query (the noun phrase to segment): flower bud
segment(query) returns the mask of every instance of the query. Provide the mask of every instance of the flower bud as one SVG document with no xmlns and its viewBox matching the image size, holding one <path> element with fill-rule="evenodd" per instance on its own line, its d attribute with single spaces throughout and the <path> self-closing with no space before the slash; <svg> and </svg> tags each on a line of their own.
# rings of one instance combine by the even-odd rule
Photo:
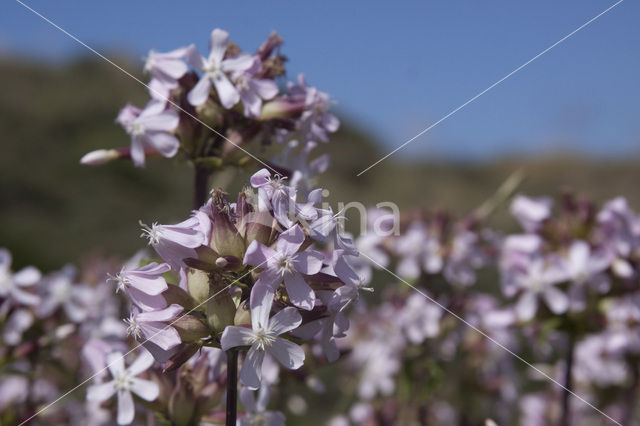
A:
<svg viewBox="0 0 640 426">
<path fill-rule="evenodd" d="M 177 369 L 184 364 L 196 353 L 202 348 L 202 342 L 201 341 L 197 342 L 183 345 L 164 365 L 163 372 L 168 372 L 173 371 Z"/>
<path fill-rule="evenodd" d="M 245 325 L 251 325 L 251 314 L 249 306 L 248 300 L 244 300 L 246 301 L 241 302 L 236 311 L 234 318 L 234 325 L 238 326 Z"/>
<path fill-rule="evenodd" d="M 209 297 L 210 287 L 210 278 L 208 273 L 201 270 L 190 268 L 187 273 L 187 286 L 189 293 L 193 298 L 199 304 L 203 302 Z"/>
<path fill-rule="evenodd" d="M 111 149 L 108 150 L 104 149 L 100 149 L 98 150 L 92 151 L 84 155 L 80 160 L 80 164 L 85 165 L 100 165 L 105 164 L 120 157 L 118 151 Z"/>
<path fill-rule="evenodd" d="M 234 223 L 232 223 L 229 217 L 229 207 L 221 190 L 215 190 L 211 207 L 212 213 L 212 227 L 210 248 L 221 256 L 233 256 L 242 259 L 244 256 L 245 244 Z"/>
<path fill-rule="evenodd" d="M 279 225 L 270 213 L 266 211 L 260 212 L 253 212 L 246 215 L 239 220 L 239 230 L 245 237 L 245 244 L 248 246 L 252 241 L 256 240 L 264 245 L 268 246 L 272 243 L 274 238 L 277 234 L 273 228 Z"/>
<path fill-rule="evenodd" d="M 207 322 L 210 328 L 216 332 L 221 332 L 229 325 L 233 325 L 236 308 L 234 301 L 229 293 L 228 289 L 223 288 L 215 292 L 211 292 L 211 297 L 207 303 L 206 308 Z"/>
<path fill-rule="evenodd" d="M 305 107 L 304 102 L 295 102 L 282 98 L 276 98 L 274 100 L 264 103 L 262 109 L 260 117 L 261 120 L 280 119 L 288 119 L 297 117 L 304 111 Z"/>
<path fill-rule="evenodd" d="M 183 315 L 171 324 L 178 332 L 182 341 L 189 343 L 196 342 L 205 337 L 209 336 L 210 334 L 208 327 L 199 320 L 199 319 L 192 315 Z"/>
<path fill-rule="evenodd" d="M 168 289 L 161 293 L 168 305 L 177 304 L 183 307 L 185 311 L 189 311 L 195 308 L 198 303 L 187 292 L 177 285 L 168 285 Z"/>
<path fill-rule="evenodd" d="M 187 426 L 193 424 L 193 418 L 195 414 L 196 400 L 192 392 L 191 386 L 187 385 L 185 378 L 178 374 L 178 380 L 169 401 L 169 414 L 172 424 L 178 426 Z"/>
</svg>

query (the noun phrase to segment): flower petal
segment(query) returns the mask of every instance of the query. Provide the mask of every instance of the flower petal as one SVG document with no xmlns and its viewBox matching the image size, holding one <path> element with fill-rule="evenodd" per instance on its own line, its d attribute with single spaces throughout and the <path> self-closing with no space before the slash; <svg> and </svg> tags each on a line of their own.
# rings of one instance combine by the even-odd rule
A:
<svg viewBox="0 0 640 426">
<path fill-rule="evenodd" d="M 249 85 L 263 100 L 268 100 L 274 97 L 279 93 L 279 89 L 277 85 L 273 80 L 265 79 L 252 79 L 249 81 Z"/>
<path fill-rule="evenodd" d="M 145 371 L 153 365 L 154 359 L 151 353 L 146 350 L 141 350 L 140 354 L 133 363 L 129 366 L 128 370 L 132 376 L 136 376 L 141 373 Z"/>
<path fill-rule="evenodd" d="M 299 273 L 295 272 L 294 273 L 286 274 L 284 277 L 285 286 L 289 297 L 294 306 L 307 310 L 312 310 L 315 302 L 315 293 Z"/>
<path fill-rule="evenodd" d="M 279 335 L 299 327 L 302 321 L 302 318 L 300 314 L 295 308 L 291 307 L 287 307 L 274 315 L 270 320 L 269 324 L 269 328 L 273 330 L 277 335 Z"/>
<path fill-rule="evenodd" d="M 516 304 L 515 308 L 517 315 L 520 320 L 527 321 L 533 318 L 537 310 L 538 303 L 536 294 L 528 291 L 525 291 L 520 297 Z"/>
<path fill-rule="evenodd" d="M 181 339 L 176 329 L 162 322 L 142 322 L 139 326 L 146 339 L 152 342 L 165 351 L 177 346 L 181 343 Z"/>
<path fill-rule="evenodd" d="M 278 362 L 288 369 L 297 369 L 302 366 L 305 358 L 305 354 L 301 347 L 291 341 L 281 338 L 276 338 L 273 344 L 267 349 L 268 353 L 278 360 Z"/>
<path fill-rule="evenodd" d="M 13 280 L 16 285 L 23 287 L 30 286 L 36 284 L 40 280 L 42 276 L 39 270 L 32 266 L 30 266 L 22 269 L 13 275 Z"/>
<path fill-rule="evenodd" d="M 128 391 L 118 391 L 118 402 L 117 423 L 120 425 L 128 425 L 133 421 L 135 414 L 134 402 L 131 393 Z"/>
<path fill-rule="evenodd" d="M 209 44 L 210 52 L 209 59 L 219 65 L 222 61 L 227 47 L 229 35 L 227 31 L 217 28 L 212 31 L 210 36 L 210 40 Z"/>
<path fill-rule="evenodd" d="M 322 269 L 322 265 L 324 257 L 324 255 L 318 251 L 309 249 L 302 252 L 296 254 L 294 258 L 294 263 L 295 269 L 303 274 L 309 275 L 313 275 L 318 273 Z"/>
<path fill-rule="evenodd" d="M 124 363 L 124 357 L 121 352 L 115 351 L 107 354 L 106 358 L 107 366 L 113 377 L 121 373 L 125 370 Z"/>
<path fill-rule="evenodd" d="M 143 115 L 137 120 L 144 125 L 145 130 L 152 131 L 161 131 L 168 132 L 176 129 L 179 123 L 179 116 L 177 112 L 171 109 L 167 109 L 152 115 Z M 164 104 L 161 105 L 164 109 Z"/>
<path fill-rule="evenodd" d="M 250 298 L 251 320 L 253 329 L 264 328 L 269 324 L 269 317 L 275 292 L 270 287 L 263 285 L 254 285 Z"/>
<path fill-rule="evenodd" d="M 221 347 L 224 352 L 234 347 L 249 345 L 253 334 L 252 330 L 244 327 L 234 326 L 227 326 L 223 332 L 221 339 Z"/>
<path fill-rule="evenodd" d="M 244 385 L 251 389 L 256 389 L 260 387 L 261 381 L 262 365 L 265 352 L 257 349 L 256 347 L 252 346 L 248 352 L 243 363 L 240 373 L 240 379 Z"/>
<path fill-rule="evenodd" d="M 266 268 L 269 260 L 276 256 L 276 252 L 272 249 L 264 245 L 256 240 L 253 240 L 247 248 L 244 256 L 243 263 L 246 264 L 257 267 Z"/>
<path fill-rule="evenodd" d="M 134 135 L 131 140 L 131 147 L 130 154 L 133 162 L 136 167 L 144 167 L 145 163 L 145 156 L 144 149 L 145 137 L 142 135 Z"/>
<path fill-rule="evenodd" d="M 250 182 L 253 187 L 257 188 L 268 183 L 271 175 L 269 171 L 265 168 L 263 168 L 257 172 L 252 175 L 250 179 Z"/>
<path fill-rule="evenodd" d="M 551 311 L 555 314 L 561 314 L 565 312 L 568 308 L 569 304 L 569 300 L 566 294 L 561 291 L 553 286 L 547 286 L 543 292 L 543 296 L 547 305 Z"/>
<path fill-rule="evenodd" d="M 134 377 L 130 379 L 131 381 L 131 385 L 130 387 L 131 391 L 141 398 L 147 401 L 153 401 L 158 397 L 159 393 L 159 389 L 158 385 L 154 382 L 149 380 L 145 380 Z"/>
<path fill-rule="evenodd" d="M 247 70 L 252 67 L 255 62 L 256 58 L 250 55 L 246 54 L 242 54 L 236 57 L 223 60 L 221 64 L 221 68 L 226 72 L 238 72 Z"/>
<path fill-rule="evenodd" d="M 288 256 L 292 255 L 297 252 L 300 247 L 303 243 L 305 239 L 305 233 L 299 225 L 295 225 L 289 229 L 281 234 L 278 239 L 276 245 L 276 249 L 278 252 Z"/>
<path fill-rule="evenodd" d="M 164 309 L 140 313 L 141 314 L 136 315 L 136 320 L 140 322 L 158 322 L 169 321 L 175 319 L 184 309 L 183 307 L 177 304 L 173 304 L 168 307 Z"/>
<path fill-rule="evenodd" d="M 169 158 L 175 156 L 178 150 L 180 144 L 178 139 L 173 135 L 169 133 L 163 132 L 150 132 L 147 136 L 150 144 L 160 152 L 164 157 Z"/>
<path fill-rule="evenodd" d="M 105 401 L 112 397 L 116 392 L 116 387 L 114 382 L 110 380 L 110 382 L 98 384 L 94 384 L 88 387 L 86 396 L 88 401 L 101 402 Z"/>
<path fill-rule="evenodd" d="M 240 99 L 239 94 L 235 87 L 228 78 L 223 72 L 219 71 L 213 75 L 213 83 L 215 87 L 222 106 L 228 109 L 232 108 Z"/>
<path fill-rule="evenodd" d="M 187 98 L 190 104 L 194 106 L 198 106 L 204 104 L 209 96 L 211 88 L 211 81 L 209 75 L 205 73 L 201 78 L 198 83 L 194 86 L 188 94 Z"/>
</svg>

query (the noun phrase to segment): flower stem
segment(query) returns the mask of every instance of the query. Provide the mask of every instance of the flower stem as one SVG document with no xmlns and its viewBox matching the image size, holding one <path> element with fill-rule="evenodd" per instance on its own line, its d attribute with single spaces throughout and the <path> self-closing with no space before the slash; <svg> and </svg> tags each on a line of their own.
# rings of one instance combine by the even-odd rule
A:
<svg viewBox="0 0 640 426">
<path fill-rule="evenodd" d="M 564 389 L 562 399 L 562 415 L 560 424 L 563 426 L 569 426 L 571 422 L 570 407 L 569 403 L 573 385 L 572 372 L 574 361 L 575 338 L 573 332 L 568 332 L 568 341 L 566 357 L 564 381 L 563 385 Z"/>
<path fill-rule="evenodd" d="M 199 209 L 206 201 L 208 193 L 208 184 L 209 178 L 211 173 L 205 168 L 195 165 L 194 188 L 194 209 Z"/>
<path fill-rule="evenodd" d="M 633 418 L 634 410 L 640 389 L 640 369 L 637 359 L 632 359 L 629 365 L 631 372 L 631 384 L 627 394 L 622 424 L 626 426 L 631 424 Z"/>
<path fill-rule="evenodd" d="M 226 426 L 236 426 L 237 410 L 237 380 L 238 374 L 237 375 L 238 364 L 238 350 L 231 349 L 226 352 L 227 358 L 227 377 L 226 388 L 227 392 L 226 411 Z"/>
</svg>

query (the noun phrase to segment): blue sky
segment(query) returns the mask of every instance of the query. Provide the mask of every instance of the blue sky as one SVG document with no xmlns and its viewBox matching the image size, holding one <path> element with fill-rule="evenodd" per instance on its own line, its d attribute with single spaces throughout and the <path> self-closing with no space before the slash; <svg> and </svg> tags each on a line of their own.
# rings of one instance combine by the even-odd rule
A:
<svg viewBox="0 0 640 426">
<path fill-rule="evenodd" d="M 393 149 L 614 3 L 610 0 L 538 1 L 468 1 L 356 2 L 338 1 L 304 2 L 172 1 L 112 0 L 107 2 L 24 0 L 27 4 L 100 51 L 125 52 L 139 59 L 151 48 L 167 50 L 194 42 L 205 52 L 210 31 L 217 26 L 229 30 L 232 39 L 246 50 L 253 50 L 274 29 L 285 38 L 284 52 L 290 59 L 288 67 L 291 78 L 303 71 L 310 83 L 333 95 L 339 112 L 367 130 L 387 150 Z M 408 146 L 401 154 L 406 158 L 444 156 L 473 160 L 514 153 L 544 153 L 555 150 L 583 152 L 599 156 L 620 156 L 640 152 L 640 83 L 640 1 L 626 0 L 617 7 Z M 82 47 L 14 1 L 4 1 L 0 11 L 0 52 L 53 61 L 66 60 L 84 52 Z"/>
</svg>

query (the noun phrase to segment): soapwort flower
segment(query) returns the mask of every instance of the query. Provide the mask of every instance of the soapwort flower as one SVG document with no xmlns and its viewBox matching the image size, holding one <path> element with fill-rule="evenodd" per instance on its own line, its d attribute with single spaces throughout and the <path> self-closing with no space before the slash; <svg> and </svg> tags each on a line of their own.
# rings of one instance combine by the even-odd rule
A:
<svg viewBox="0 0 640 426">
<path fill-rule="evenodd" d="M 189 93 L 187 98 L 192 105 L 197 106 L 204 104 L 209 96 L 212 84 L 215 88 L 221 103 L 227 109 L 233 107 L 240 99 L 240 94 L 235 86 L 231 82 L 227 73 L 234 72 L 243 72 L 249 69 L 253 64 L 255 60 L 251 55 L 242 54 L 233 58 L 225 58 L 229 34 L 225 31 L 217 28 L 212 31 L 210 38 L 210 52 L 208 58 L 198 55 L 192 55 L 190 59 L 192 65 L 203 72 L 199 81 Z"/>
<path fill-rule="evenodd" d="M 151 100 L 143 110 L 130 105 L 125 106 L 120 112 L 116 120 L 121 125 L 131 137 L 131 149 L 130 154 L 135 166 L 142 168 L 145 164 L 145 148 L 153 148 L 166 157 L 173 157 L 177 153 L 180 143 L 178 139 L 171 133 L 178 126 L 179 116 L 175 111 L 165 108 L 165 101 Z"/>
<path fill-rule="evenodd" d="M 295 308 L 287 307 L 270 317 L 274 295 L 270 288 L 264 287 L 256 287 L 251 298 L 251 329 L 237 326 L 229 326 L 225 328 L 221 339 L 222 349 L 226 351 L 234 347 L 249 346 L 250 347 L 240 373 L 241 380 L 248 388 L 255 389 L 260 387 L 263 359 L 266 353 L 277 359 L 280 364 L 289 369 L 296 369 L 302 366 L 305 356 L 304 351 L 296 344 L 279 336 L 296 328 L 301 324 L 302 318 Z"/>
<path fill-rule="evenodd" d="M 117 424 L 121 425 L 127 425 L 133 422 L 135 414 L 134 402 L 132 394 L 134 394 L 146 401 L 153 401 L 159 396 L 159 387 L 155 382 L 137 377 L 151 367 L 154 361 L 150 353 L 143 349 L 138 358 L 126 369 L 123 354 L 116 352 L 109 354 L 106 359 L 108 368 L 113 378 L 110 382 L 94 384 L 89 387 L 87 391 L 87 400 L 94 402 L 103 402 L 109 399 L 115 394 L 117 394 L 118 407 Z"/>
</svg>

